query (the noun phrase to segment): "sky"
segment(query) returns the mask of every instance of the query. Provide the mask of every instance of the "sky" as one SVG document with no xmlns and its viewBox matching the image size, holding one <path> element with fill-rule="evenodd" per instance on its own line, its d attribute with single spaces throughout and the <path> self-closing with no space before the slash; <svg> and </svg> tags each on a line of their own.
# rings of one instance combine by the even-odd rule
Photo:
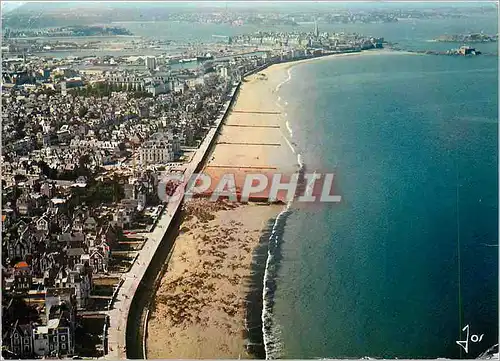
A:
<svg viewBox="0 0 500 361">
<path fill-rule="evenodd" d="M 1 1 L 1 7 L 2 13 L 6 13 L 15 9 L 25 4 L 27 2 L 13 1 Z"/>
<path fill-rule="evenodd" d="M 136 8 L 139 3 L 141 8 L 164 6 L 174 8 L 213 7 L 225 7 L 230 8 L 249 7 L 254 7 L 256 2 L 259 8 L 271 8 L 284 5 L 289 9 L 299 9 L 307 4 L 311 5 L 313 8 L 336 7 L 347 7 L 351 9 L 362 8 L 368 6 L 373 7 L 376 3 L 376 8 L 404 8 L 407 6 L 415 9 L 447 7 L 459 7 L 484 6 L 486 3 L 495 4 L 495 1 L 455 1 L 451 2 L 433 1 L 421 1 L 417 2 L 410 0 L 388 1 L 350 1 L 334 0 L 327 3 L 323 1 L 319 3 L 314 0 L 309 0 L 296 2 L 292 2 L 285 0 L 261 1 L 244 0 L 222 1 L 212 1 L 208 0 L 202 1 L 171 1 L 167 2 L 157 1 L 124 1 L 120 0 L 96 1 L 91 0 L 83 1 L 63 1 L 38 0 L 34 1 L 1 1 L 2 7 L 2 13 L 5 14 L 22 7 L 20 10 L 26 10 L 42 12 L 44 8 L 59 9 L 70 9 L 77 2 L 79 8 L 85 7 L 96 8 L 103 6 L 114 8 Z"/>
</svg>

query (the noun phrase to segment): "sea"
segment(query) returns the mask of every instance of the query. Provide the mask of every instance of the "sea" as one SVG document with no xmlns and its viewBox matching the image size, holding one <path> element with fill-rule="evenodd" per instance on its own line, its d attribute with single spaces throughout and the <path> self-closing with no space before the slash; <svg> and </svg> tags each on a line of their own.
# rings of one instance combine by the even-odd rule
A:
<svg viewBox="0 0 500 361">
<path fill-rule="evenodd" d="M 438 358 L 474 358 L 498 341 L 498 55 L 469 58 L 425 55 L 384 54 L 340 58 L 299 65 L 289 70 L 290 80 L 279 88 L 295 143 L 306 171 L 335 172 L 334 191 L 343 198 L 341 203 L 309 208 L 293 204 L 275 223 L 282 233 L 272 239 L 272 286 L 264 296 L 268 298 L 264 329 L 267 358 Z M 497 32 L 497 19 L 479 19 L 464 23 L 448 20 L 368 25 L 363 32 L 383 36 L 409 49 L 444 50 L 458 45 L 427 42 L 440 34 L 473 31 Z M 495 52 L 498 44 L 477 44 L 481 50 Z M 455 341 L 468 341 L 467 353 Z"/>
</svg>

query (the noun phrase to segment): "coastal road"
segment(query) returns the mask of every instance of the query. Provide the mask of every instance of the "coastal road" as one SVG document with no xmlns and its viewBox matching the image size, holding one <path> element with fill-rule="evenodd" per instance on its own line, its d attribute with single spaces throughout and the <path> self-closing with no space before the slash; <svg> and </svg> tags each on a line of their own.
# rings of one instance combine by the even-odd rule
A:
<svg viewBox="0 0 500 361">
<path fill-rule="evenodd" d="M 156 226 L 152 232 L 147 235 L 147 240 L 130 270 L 121 277 L 125 279 L 118 292 L 109 314 L 108 352 L 105 359 L 122 359 L 127 358 L 126 342 L 127 338 L 127 323 L 130 310 L 136 291 L 143 279 L 146 272 L 149 267 L 154 256 L 166 234 L 173 220 L 181 207 L 182 199 L 171 201 L 165 206 Z M 193 173 L 201 167 L 207 155 L 210 151 L 211 147 L 221 125 L 236 95 L 238 86 L 235 86 L 231 93 L 231 99 L 225 103 L 222 112 L 191 160 L 187 165 L 184 175 L 189 179 Z M 134 324 L 136 331 L 143 326 Z"/>
<path fill-rule="evenodd" d="M 108 353 L 105 358 L 112 359 L 122 359 L 126 358 L 126 329 L 129 310 L 135 293 L 156 251 L 162 240 L 166 230 L 180 206 L 181 200 L 169 203 L 165 208 L 158 222 L 158 224 L 148 238 L 144 246 L 129 272 L 123 276 L 124 281 L 120 289 L 114 302 L 113 307 L 109 312 L 110 324 L 108 338 Z"/>
</svg>

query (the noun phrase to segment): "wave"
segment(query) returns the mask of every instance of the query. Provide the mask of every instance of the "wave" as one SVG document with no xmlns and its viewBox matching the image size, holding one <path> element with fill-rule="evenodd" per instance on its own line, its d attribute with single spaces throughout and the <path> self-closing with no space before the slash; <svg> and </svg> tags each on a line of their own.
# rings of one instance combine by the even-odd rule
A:
<svg viewBox="0 0 500 361">
<path fill-rule="evenodd" d="M 289 138 L 284 137 L 285 140 L 288 145 L 293 153 L 295 154 L 296 152 L 294 148 L 288 139 Z"/>
<path fill-rule="evenodd" d="M 287 119 L 285 122 L 285 123 L 288 130 L 291 138 L 293 138 L 293 130 L 292 130 L 289 122 L 288 121 Z"/>
<path fill-rule="evenodd" d="M 280 251 L 282 236 L 285 228 L 286 220 L 291 213 L 291 202 L 289 202 L 283 210 L 277 217 L 273 226 L 269 240 L 268 249 L 268 255 L 264 275 L 264 283 L 262 299 L 263 299 L 262 320 L 262 330 L 264 347 L 266 359 L 276 359 L 280 357 L 282 350 L 282 346 L 279 335 L 279 329 L 274 320 L 273 315 L 274 299 L 276 287 L 278 262 L 280 257 Z"/>
<path fill-rule="evenodd" d="M 280 357 L 283 350 L 283 346 L 280 340 L 280 330 L 273 317 L 274 297 L 275 295 L 278 269 L 281 257 L 281 249 L 282 239 L 287 219 L 292 212 L 291 208 L 294 201 L 289 201 L 277 217 L 273 225 L 269 238 L 266 265 L 264 273 L 262 298 L 263 302 L 261 319 L 262 323 L 262 332 L 265 355 L 266 359 L 276 359 Z M 296 151 L 286 136 L 282 134 L 294 154 L 297 154 L 297 161 L 299 165 L 299 173 L 303 173 L 305 165 L 302 159 L 302 155 Z M 282 85 L 290 81 L 292 76 L 291 67 L 288 71 L 288 77 L 276 87 L 276 92 L 280 89 Z M 291 139 L 293 132 L 290 123 L 286 119 L 285 123 Z M 282 108 L 284 108 L 279 102 L 283 99 L 278 95 L 278 105 Z M 288 105 L 286 101 L 283 104 Z"/>
<path fill-rule="evenodd" d="M 291 68 L 289 68 L 287 72 L 288 76 L 285 80 L 278 84 L 275 89 L 276 92 L 280 90 L 281 86 L 290 81 L 291 79 Z"/>
</svg>

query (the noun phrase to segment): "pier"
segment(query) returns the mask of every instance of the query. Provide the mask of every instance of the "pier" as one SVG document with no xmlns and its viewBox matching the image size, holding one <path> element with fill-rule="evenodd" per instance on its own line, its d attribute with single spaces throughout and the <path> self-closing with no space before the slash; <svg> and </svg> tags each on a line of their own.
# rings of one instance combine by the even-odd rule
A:
<svg viewBox="0 0 500 361">
<path fill-rule="evenodd" d="M 233 110 L 233 113 L 239 113 L 262 114 L 277 114 L 275 115 L 281 114 L 281 112 L 275 111 L 262 111 L 240 110 Z"/>
</svg>

